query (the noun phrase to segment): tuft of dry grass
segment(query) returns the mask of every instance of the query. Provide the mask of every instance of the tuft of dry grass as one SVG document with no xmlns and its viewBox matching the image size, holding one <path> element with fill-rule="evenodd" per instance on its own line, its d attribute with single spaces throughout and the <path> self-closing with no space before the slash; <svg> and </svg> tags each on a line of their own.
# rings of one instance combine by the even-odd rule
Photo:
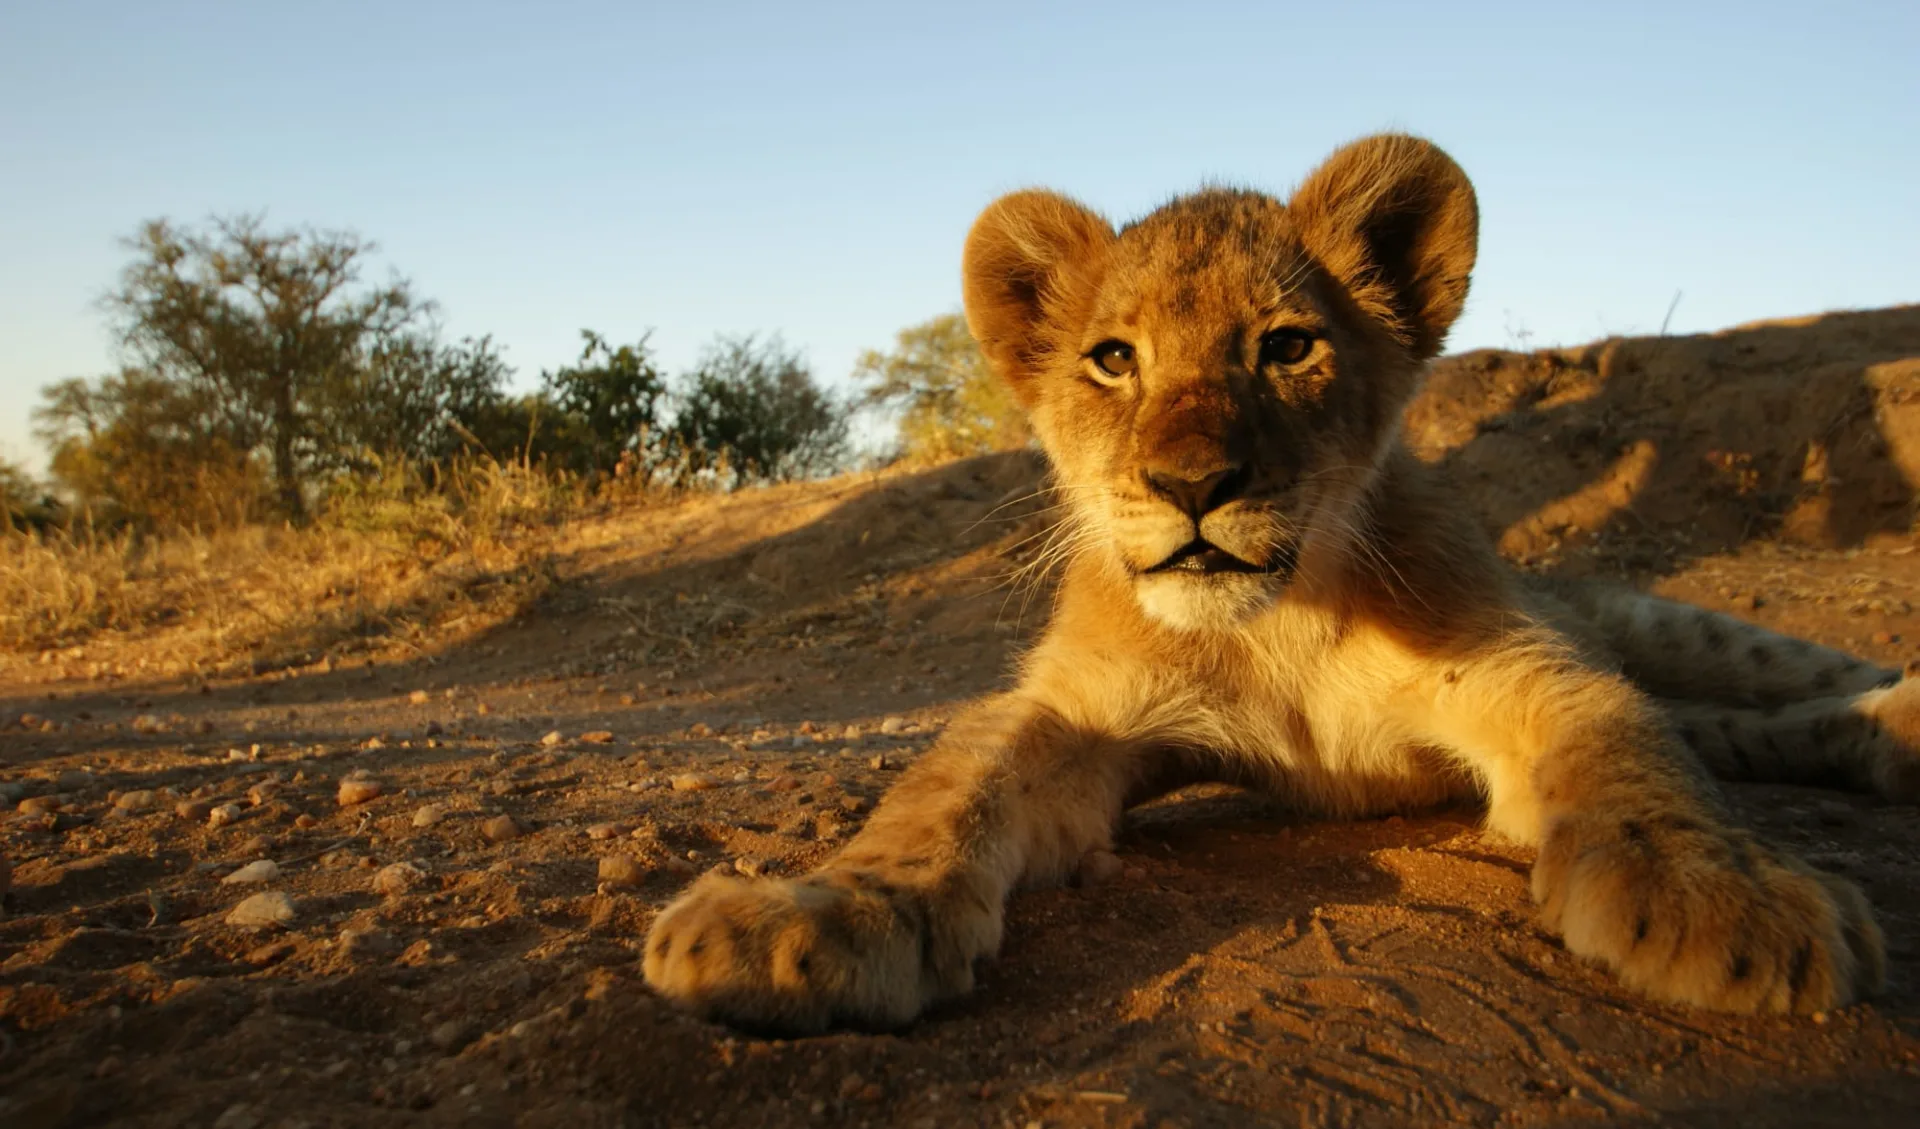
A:
<svg viewBox="0 0 1920 1129">
<path fill-rule="evenodd" d="M 562 525 L 592 504 L 579 482 L 525 464 L 476 459 L 438 470 L 396 463 L 340 485 L 325 501 L 319 519 L 305 528 L 254 525 L 208 533 L 147 534 L 76 529 L 0 534 L 0 650 L 44 653 L 107 640 L 140 645 L 139 668 L 218 672 L 237 668 L 270 669 L 354 653 L 417 646 L 430 635 L 486 627 L 528 606 L 553 584 L 553 547 Z"/>
</svg>

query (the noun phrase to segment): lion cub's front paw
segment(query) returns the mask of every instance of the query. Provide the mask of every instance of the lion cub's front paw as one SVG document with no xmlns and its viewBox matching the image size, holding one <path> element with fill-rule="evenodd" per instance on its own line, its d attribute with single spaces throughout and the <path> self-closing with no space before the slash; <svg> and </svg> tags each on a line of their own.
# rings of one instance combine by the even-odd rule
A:
<svg viewBox="0 0 1920 1129">
<path fill-rule="evenodd" d="M 797 1034 L 820 1032 L 837 1022 L 872 1027 L 898 1026 L 912 1019 L 931 1000 L 922 960 L 925 915 L 912 894 L 848 873 L 822 873 L 795 880 L 743 879 L 705 875 L 662 912 L 647 936 L 644 977 L 656 991 L 688 1009 L 748 1029 Z"/>
<path fill-rule="evenodd" d="M 1883 939 L 1863 895 L 1850 883 L 1769 851 L 1747 835 L 1680 816 L 1652 816 L 1642 819 L 1571 818 L 1550 830 L 1533 873 L 1533 890 L 1547 925 L 1561 934 L 1571 951 L 1606 962 L 1630 986 L 1662 1000 L 1725 1011 L 1808 1013 L 1846 1004 L 1881 987 L 1885 966 Z"/>
</svg>

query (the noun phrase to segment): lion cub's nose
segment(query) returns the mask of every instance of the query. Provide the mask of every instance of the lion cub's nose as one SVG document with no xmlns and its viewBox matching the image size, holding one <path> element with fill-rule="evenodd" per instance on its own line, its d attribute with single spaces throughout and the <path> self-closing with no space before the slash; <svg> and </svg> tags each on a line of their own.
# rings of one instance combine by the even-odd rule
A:
<svg viewBox="0 0 1920 1129">
<path fill-rule="evenodd" d="M 1251 472 L 1244 464 L 1221 469 L 1197 478 L 1169 469 L 1150 469 L 1143 472 L 1146 484 L 1151 491 L 1172 503 L 1196 520 L 1244 494 L 1251 480 Z"/>
</svg>

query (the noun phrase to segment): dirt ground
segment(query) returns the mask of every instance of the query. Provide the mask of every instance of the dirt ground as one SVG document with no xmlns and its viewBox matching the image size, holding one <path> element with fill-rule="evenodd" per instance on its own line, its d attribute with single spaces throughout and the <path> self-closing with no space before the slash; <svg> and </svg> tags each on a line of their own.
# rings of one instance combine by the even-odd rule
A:
<svg viewBox="0 0 1920 1129">
<path fill-rule="evenodd" d="M 1572 957 L 1533 921 L 1524 852 L 1479 832 L 1474 811 L 1419 812 L 1355 825 L 1305 821 L 1246 793 L 1196 789 L 1132 813 L 1118 847 L 1125 871 L 1107 884 L 1017 895 L 1004 952 L 973 996 L 901 1032 L 761 1042 L 673 1012 L 638 977 L 639 946 L 653 914 L 703 869 L 797 873 L 833 851 L 960 702 L 998 685 L 1044 619 L 1045 588 L 1019 579 L 1049 527 L 1035 457 L 1013 454 L 628 511 L 568 532 L 555 595 L 516 620 L 451 629 L 432 646 L 320 655 L 249 678 L 144 678 L 135 662 L 168 646 L 165 630 L 0 660 L 0 853 L 12 866 L 0 933 L 0 1123 L 13 1129 L 91 1126 L 1154 1126 L 1667 1123 L 1717 1126 L 1905 1126 L 1920 1120 L 1920 813 L 1866 797 L 1754 785 L 1731 789 L 1738 811 L 1763 832 L 1861 883 L 1879 910 L 1893 957 L 1890 989 L 1875 1001 L 1807 1019 L 1730 1018 L 1647 1004 Z M 1409 414 L 1409 440 L 1482 499 L 1489 529 L 1524 567 L 1611 575 L 1896 665 L 1920 658 L 1920 309 L 1898 309 L 1530 354 L 1475 353 L 1445 361 Z M 234 923 L 243 901 L 269 924 Z"/>
</svg>

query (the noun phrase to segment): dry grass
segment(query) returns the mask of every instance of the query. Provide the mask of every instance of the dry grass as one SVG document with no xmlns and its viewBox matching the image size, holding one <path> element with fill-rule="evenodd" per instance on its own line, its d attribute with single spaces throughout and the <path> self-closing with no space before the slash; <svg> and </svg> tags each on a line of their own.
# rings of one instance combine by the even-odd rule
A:
<svg viewBox="0 0 1920 1129">
<path fill-rule="evenodd" d="M 344 487 L 328 499 L 321 518 L 307 528 L 251 526 L 208 534 L 147 535 L 76 530 L 0 536 L 0 651 L 44 652 L 113 641 L 121 665 L 145 671 L 259 669 L 320 661 L 323 657 L 417 646 L 430 635 L 484 626 L 523 609 L 552 585 L 552 549 L 562 525 L 590 505 L 578 483 L 525 466 L 478 459 L 431 475 L 401 464 Z"/>
</svg>

